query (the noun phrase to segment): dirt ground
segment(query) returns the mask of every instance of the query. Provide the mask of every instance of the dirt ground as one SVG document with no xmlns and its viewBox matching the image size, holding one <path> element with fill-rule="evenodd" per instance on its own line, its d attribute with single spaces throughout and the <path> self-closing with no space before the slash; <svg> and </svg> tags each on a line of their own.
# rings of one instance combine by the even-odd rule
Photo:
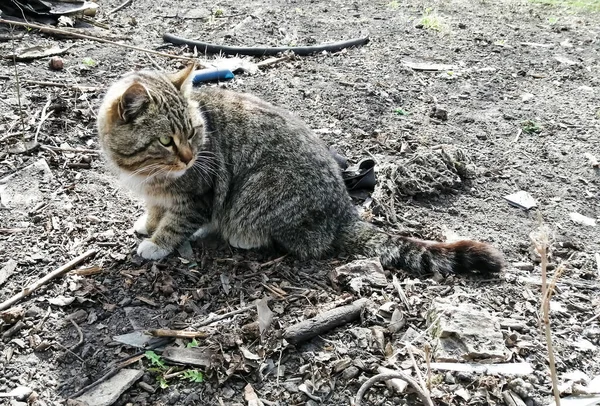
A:
<svg viewBox="0 0 600 406">
<path fill-rule="evenodd" d="M 539 322 L 541 268 L 532 253 L 529 235 L 544 219 L 552 239 L 551 273 L 564 266 L 551 314 L 559 382 L 566 383 L 568 374 L 580 370 L 590 379 L 599 375 L 600 319 L 589 320 L 600 311 L 600 234 L 598 226 L 581 224 L 572 213 L 600 220 L 600 177 L 585 153 L 600 159 L 600 13 L 582 6 L 511 1 L 287 1 L 209 2 L 137 0 L 114 14 L 107 15 L 121 0 L 101 0 L 96 18 L 111 29 L 95 28 L 96 34 L 119 38 L 125 43 L 175 54 L 190 53 L 188 48 L 162 43 L 163 32 L 229 45 L 310 45 L 370 34 L 369 44 L 334 54 L 320 54 L 283 62 L 252 75 L 242 74 L 221 86 L 258 95 L 295 112 L 353 164 L 370 155 L 378 161 L 408 165 L 420 154 L 448 146 L 462 150 L 476 171 L 455 187 L 409 196 L 399 192 L 388 199 L 388 207 L 367 206 L 373 221 L 391 231 L 440 240 L 455 235 L 490 242 L 505 254 L 507 267 L 498 279 L 451 277 L 441 280 L 389 271 L 386 286 L 364 286 L 360 292 L 330 283 L 329 272 L 350 260 L 339 258 L 304 263 L 275 253 L 236 251 L 215 240 L 194 245 L 191 258 L 174 256 L 156 263 L 145 262 L 133 254 L 140 239 L 129 230 L 144 208 L 108 171 L 99 150 L 94 122 L 105 87 L 129 70 L 143 68 L 176 70 L 182 62 L 97 42 L 59 38 L 16 28 L 14 46 L 71 45 L 61 71 L 48 70 L 48 57 L 18 64 L 22 117 L 12 60 L 0 60 L 0 180 L 14 173 L 10 187 L 33 192 L 30 198 L 0 209 L 0 302 L 90 248 L 98 253 L 80 266 L 89 272 L 72 273 L 51 282 L 17 305 L 24 311 L 15 330 L 15 320 L 0 320 L 0 393 L 24 384 L 35 392 L 28 401 L 37 405 L 58 405 L 140 350 L 113 340 L 114 336 L 151 328 L 185 329 L 206 332 L 197 345 L 214 355 L 209 366 L 195 367 L 204 374 L 202 384 L 170 376 L 162 389 L 157 378 L 166 373 L 143 357 L 127 367 L 144 371 L 143 378 L 118 398 L 117 405 L 252 405 L 248 383 L 265 405 L 348 405 L 360 386 L 380 368 L 413 368 L 404 341 L 412 334 L 417 365 L 426 374 L 427 311 L 435 297 L 479 306 L 498 318 L 513 320 L 519 327 L 502 326 L 508 362 L 530 362 L 535 372 L 525 377 L 433 371 L 432 397 L 436 404 L 503 405 L 502 391 L 514 387 L 527 405 L 545 405 L 552 400 L 545 343 Z M 281 340 L 285 327 L 361 297 L 368 297 L 375 307 L 359 319 L 297 346 Z M 368 391 L 366 404 L 418 404 L 417 397 L 377 384 Z M 262 337 L 257 331 L 254 301 L 269 295 L 273 321 Z M 531 211 L 509 205 L 503 196 L 524 190 L 538 203 Z M 436 71 L 415 71 L 406 62 L 452 65 Z M 400 308 L 403 323 L 392 330 L 386 309 Z M 49 87 L 25 81 L 55 82 L 96 88 L 85 92 L 72 87 Z M 207 327 L 201 324 L 215 315 L 248 308 Z M 409 299 L 404 305 L 391 277 L 395 274 Z M 0 42 L 0 55 L 13 53 L 12 41 Z M 447 120 L 429 116 L 436 106 L 447 111 Z M 37 137 L 38 147 L 22 153 L 18 148 Z M 48 169 L 22 170 L 43 158 Z M 390 181 L 380 172 L 378 189 Z"/>
</svg>

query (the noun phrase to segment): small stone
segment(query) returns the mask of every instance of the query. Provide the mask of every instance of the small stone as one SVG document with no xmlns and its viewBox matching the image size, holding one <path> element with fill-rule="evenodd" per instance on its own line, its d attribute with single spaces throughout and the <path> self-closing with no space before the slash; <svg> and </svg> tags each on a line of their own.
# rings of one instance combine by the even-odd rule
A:
<svg viewBox="0 0 600 406">
<path fill-rule="evenodd" d="M 534 267 L 534 266 L 532 263 L 528 262 L 517 262 L 513 264 L 513 267 L 520 270 L 529 271 L 533 271 Z"/>
<path fill-rule="evenodd" d="M 439 362 L 463 362 L 467 360 L 496 359 L 501 360 L 505 358 L 506 347 L 498 318 L 493 316 L 489 312 L 470 303 L 461 303 L 457 305 L 442 299 L 437 299 L 433 302 L 427 320 L 437 320 L 435 328 L 435 346 L 436 350 L 435 359 Z"/>
<path fill-rule="evenodd" d="M 438 119 L 442 121 L 447 121 L 448 119 L 448 111 L 444 108 L 440 106 L 435 106 L 432 110 L 430 114 L 430 117 Z"/>
<path fill-rule="evenodd" d="M 353 366 L 349 366 L 349 367 L 345 369 L 342 373 L 342 378 L 346 380 L 348 380 L 352 379 L 356 377 L 360 374 L 360 370 L 357 367 Z"/>
<path fill-rule="evenodd" d="M 574 223 L 590 227 L 595 227 L 596 225 L 596 220 L 592 218 L 574 212 L 569 214 L 570 219 L 574 222 Z"/>
<path fill-rule="evenodd" d="M 445 375 L 444 378 L 444 382 L 451 385 L 456 383 L 456 380 L 453 375 L 449 370 Z"/>
<path fill-rule="evenodd" d="M 168 400 L 169 404 L 174 405 L 176 405 L 178 402 L 180 398 L 180 393 L 177 389 L 173 389 L 168 395 Z"/>
<path fill-rule="evenodd" d="M 63 69 L 64 65 L 63 61 L 60 57 L 56 56 L 53 56 L 49 61 L 49 66 L 50 70 L 58 71 Z"/>
<path fill-rule="evenodd" d="M 123 369 L 116 374 L 116 375 L 101 383 L 87 392 L 75 399 L 89 406 L 110 406 L 130 387 L 144 375 L 143 371 L 132 369 Z"/>
<path fill-rule="evenodd" d="M 143 381 L 140 381 L 138 384 L 139 387 L 149 393 L 155 393 L 155 388 L 149 384 Z"/>
<path fill-rule="evenodd" d="M 535 96 L 533 94 L 529 93 L 525 93 L 520 96 L 522 102 L 526 102 L 533 99 Z"/>
</svg>

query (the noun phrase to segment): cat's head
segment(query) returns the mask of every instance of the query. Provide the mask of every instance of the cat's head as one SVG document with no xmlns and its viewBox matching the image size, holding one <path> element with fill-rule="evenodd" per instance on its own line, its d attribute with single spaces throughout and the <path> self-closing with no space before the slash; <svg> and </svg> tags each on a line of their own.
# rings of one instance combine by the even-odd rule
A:
<svg viewBox="0 0 600 406">
<path fill-rule="evenodd" d="M 191 79 L 195 66 L 191 64 L 185 69 L 173 74 L 165 74 L 153 71 L 140 71 L 127 74 L 110 87 L 99 110 L 98 117 L 98 129 L 101 145 L 108 159 L 121 173 L 144 178 L 179 177 L 194 164 L 197 152 L 204 140 L 204 124 L 197 105 L 189 96 L 191 89 Z"/>
</svg>

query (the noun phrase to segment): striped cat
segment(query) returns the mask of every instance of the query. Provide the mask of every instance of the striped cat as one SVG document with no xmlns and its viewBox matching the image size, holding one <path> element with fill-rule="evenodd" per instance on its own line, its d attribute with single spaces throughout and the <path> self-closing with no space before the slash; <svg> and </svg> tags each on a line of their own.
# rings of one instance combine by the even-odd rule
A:
<svg viewBox="0 0 600 406">
<path fill-rule="evenodd" d="M 435 272 L 450 273 L 476 272 L 493 273 L 501 270 L 503 263 L 502 255 L 489 245 L 473 241 L 443 243 L 389 235 L 359 218 L 341 177 L 339 168 L 326 147 L 305 124 L 288 112 L 252 96 L 214 88 L 192 89 L 191 82 L 194 65 L 172 75 L 147 70 L 127 74 L 109 89 L 98 113 L 98 130 L 101 144 L 109 162 L 116 170 L 125 184 L 139 193 L 145 201 L 148 211 L 133 225 L 136 232 L 150 237 L 141 242 L 136 252 L 144 258 L 155 260 L 165 257 L 186 240 L 217 234 L 237 248 L 278 247 L 302 259 L 322 257 L 339 253 L 380 257 L 383 265 L 417 273 Z"/>
</svg>

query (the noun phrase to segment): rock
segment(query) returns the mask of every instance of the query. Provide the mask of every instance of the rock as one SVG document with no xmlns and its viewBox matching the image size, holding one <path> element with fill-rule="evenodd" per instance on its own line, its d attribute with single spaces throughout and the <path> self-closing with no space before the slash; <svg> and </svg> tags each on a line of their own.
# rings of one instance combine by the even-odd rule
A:
<svg viewBox="0 0 600 406">
<path fill-rule="evenodd" d="M 534 267 L 534 266 L 532 263 L 528 262 L 515 262 L 517 263 L 513 263 L 513 267 L 520 270 L 529 271 L 533 271 Z"/>
<path fill-rule="evenodd" d="M 168 395 L 168 400 L 169 404 L 174 405 L 178 404 L 178 402 L 181 396 L 179 391 L 177 389 L 173 389 Z"/>
<path fill-rule="evenodd" d="M 591 227 L 595 227 L 596 225 L 596 220 L 592 218 L 573 212 L 574 213 L 569 213 L 569 217 L 574 223 Z"/>
<path fill-rule="evenodd" d="M 4 265 L 0 270 L 0 286 L 4 284 L 7 279 L 14 273 L 16 269 L 18 264 L 16 260 L 10 259 Z"/>
<path fill-rule="evenodd" d="M 504 360 L 506 348 L 498 319 L 479 307 L 469 303 L 463 303 L 456 305 L 442 299 L 438 299 L 433 302 L 427 318 L 431 322 L 437 320 L 437 324 L 432 330 L 435 341 L 433 347 L 437 349 L 435 356 L 436 361 L 453 362 L 488 359 Z"/>
<path fill-rule="evenodd" d="M 523 209 L 528 210 L 536 206 L 536 202 L 530 194 L 524 191 L 520 191 L 503 197 L 512 205 Z"/>
<path fill-rule="evenodd" d="M 360 370 L 356 367 L 354 366 L 350 366 L 345 369 L 344 369 L 342 373 L 342 377 L 343 379 L 348 380 L 352 379 L 356 377 L 360 374 Z"/>
<path fill-rule="evenodd" d="M 564 56 L 557 55 L 553 57 L 555 58 L 554 59 L 560 63 L 563 64 L 570 66 L 576 65 L 578 63 Z"/>
<path fill-rule="evenodd" d="M 448 119 L 448 113 L 446 109 L 440 106 L 435 106 L 432 110 L 429 115 L 430 117 L 438 119 L 442 121 L 447 121 Z"/>
<path fill-rule="evenodd" d="M 456 380 L 453 375 L 449 370 L 445 375 L 444 378 L 444 382 L 451 385 L 456 383 Z"/>
<path fill-rule="evenodd" d="M 525 93 L 520 96 L 522 101 L 522 102 L 526 102 L 533 99 L 535 96 L 533 94 L 529 93 Z"/>
<path fill-rule="evenodd" d="M 8 208 L 17 208 L 20 210 L 31 208 L 42 200 L 44 196 L 40 189 L 40 185 L 51 180 L 53 176 L 45 159 L 40 159 L 34 163 L 0 180 L 0 206 Z"/>
<path fill-rule="evenodd" d="M 122 369 L 114 376 L 96 386 L 77 398 L 75 400 L 85 403 L 89 406 L 109 406 L 116 402 L 121 395 L 138 380 L 144 375 L 143 371 L 132 369 Z"/>
<path fill-rule="evenodd" d="M 388 283 L 382 266 L 379 258 L 369 258 L 371 259 L 357 260 L 339 267 L 330 272 L 330 278 L 335 285 L 340 283 L 349 285 L 353 292 L 360 293 L 365 284 L 376 287 L 385 287 Z"/>
<path fill-rule="evenodd" d="M 208 347 L 192 347 L 188 348 L 166 347 L 162 355 L 165 360 L 181 364 L 196 366 L 209 367 L 211 366 L 212 352 Z"/>
<path fill-rule="evenodd" d="M 151 385 L 145 382 L 142 381 L 138 383 L 138 385 L 139 387 L 149 393 L 155 393 L 155 388 Z"/>
</svg>

